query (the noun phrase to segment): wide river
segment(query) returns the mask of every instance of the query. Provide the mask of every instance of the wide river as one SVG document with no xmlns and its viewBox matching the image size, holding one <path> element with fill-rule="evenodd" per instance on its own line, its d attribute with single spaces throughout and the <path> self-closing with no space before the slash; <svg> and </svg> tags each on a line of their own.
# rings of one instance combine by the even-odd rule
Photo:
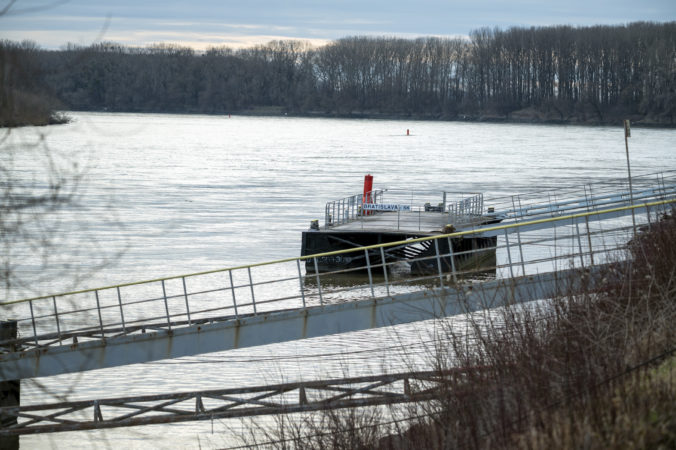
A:
<svg viewBox="0 0 676 450">
<path fill-rule="evenodd" d="M 73 203 L 53 216 L 40 217 L 43 241 L 32 235 L 30 245 L 3 237 L 4 253 L 12 259 L 13 285 L 2 289 L 7 300 L 285 258 L 300 254 L 300 234 L 313 218 L 323 219 L 324 202 L 361 192 L 364 174 L 374 174 L 376 188 L 399 188 L 413 190 L 463 191 L 512 194 L 624 177 L 627 171 L 623 127 L 591 127 L 403 121 L 185 115 L 72 113 L 73 123 L 59 126 L 13 130 L 0 141 L 2 163 L 18 186 L 45 189 L 45 173 L 59 174 L 66 190 L 73 186 Z M 430 326 L 417 325 L 370 331 L 105 370 L 23 381 L 22 404 L 243 386 L 396 370 L 425 359 L 425 343 L 430 341 Z M 21 448 L 218 448 L 236 444 L 231 434 L 251 427 L 248 421 L 192 423 L 21 437 Z M 676 130 L 634 128 L 629 142 L 632 176 L 676 168 Z M 395 351 L 405 343 L 406 352 Z"/>
</svg>

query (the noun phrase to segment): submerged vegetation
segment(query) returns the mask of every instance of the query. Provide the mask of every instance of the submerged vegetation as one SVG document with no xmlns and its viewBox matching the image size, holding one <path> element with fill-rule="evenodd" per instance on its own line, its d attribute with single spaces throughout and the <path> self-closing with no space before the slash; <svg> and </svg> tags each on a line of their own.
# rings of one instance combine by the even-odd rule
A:
<svg viewBox="0 0 676 450">
<path fill-rule="evenodd" d="M 12 48 L 37 68 L 16 88 L 26 92 L 37 85 L 68 109 L 140 112 L 221 113 L 242 112 L 267 114 L 276 113 L 362 117 L 408 117 L 457 120 L 500 120 L 591 123 L 616 123 L 620 119 L 665 126 L 676 125 L 676 23 L 639 23 L 617 26 L 574 27 L 566 26 L 475 30 L 467 39 L 421 38 L 413 40 L 394 38 L 348 37 L 314 49 L 301 41 L 275 41 L 265 45 L 238 50 L 220 46 L 201 53 L 175 45 L 158 45 L 145 48 L 132 48 L 110 43 L 98 43 L 87 47 L 71 46 L 59 51 L 40 50 L 28 44 L 2 43 L 4 49 Z"/>
<path fill-rule="evenodd" d="M 389 412 L 375 407 L 316 413 L 298 421 L 280 418 L 276 425 L 264 432 L 264 439 L 275 448 L 310 448 L 339 449 L 346 448 L 403 449 L 491 448 L 506 449 L 555 448 L 617 449 L 634 448 L 666 449 L 676 447 L 676 304 L 676 219 L 672 214 L 639 234 L 628 246 L 628 259 L 610 266 L 582 292 L 564 296 L 536 306 L 509 306 L 500 310 L 471 316 L 469 329 L 460 331 L 446 322 L 433 352 L 433 362 L 441 377 L 452 367 L 475 368 L 461 376 L 448 378 L 434 401 L 393 408 Z"/>
</svg>

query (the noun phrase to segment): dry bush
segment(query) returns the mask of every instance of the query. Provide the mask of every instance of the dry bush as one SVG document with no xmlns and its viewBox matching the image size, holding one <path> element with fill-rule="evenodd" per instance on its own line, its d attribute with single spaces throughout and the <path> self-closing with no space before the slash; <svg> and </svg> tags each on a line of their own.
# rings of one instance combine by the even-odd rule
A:
<svg viewBox="0 0 676 450">
<path fill-rule="evenodd" d="M 456 365 L 467 367 L 490 367 L 490 370 L 472 372 L 460 382 L 449 385 L 427 413 L 436 420 L 426 428 L 418 426 L 416 439 L 428 448 L 542 448 L 546 446 L 600 448 L 609 445 L 618 448 L 652 446 L 663 438 L 672 444 L 676 422 L 674 407 L 673 363 L 669 368 L 669 378 L 655 378 L 645 363 L 667 357 L 674 352 L 674 322 L 676 314 L 676 220 L 671 214 L 645 230 L 629 243 L 627 261 L 615 263 L 596 280 L 592 280 L 582 292 L 530 307 L 509 306 L 471 319 L 474 340 L 469 341 L 451 327 L 447 331 Z M 440 371 L 446 366 L 446 354 L 435 357 Z M 633 420 L 639 420 L 639 426 L 626 427 Z M 420 429 L 427 435 L 421 439 Z"/>
<path fill-rule="evenodd" d="M 674 323 L 676 316 L 676 219 L 671 215 L 641 231 L 627 246 L 628 258 L 611 266 L 597 277 L 584 279 L 582 291 L 546 302 L 510 306 L 469 316 L 469 332 L 451 324 L 445 327 L 433 354 L 433 365 L 448 380 L 434 401 L 412 406 L 417 412 L 402 430 L 377 438 L 389 428 L 378 425 L 378 417 L 364 410 L 352 409 L 346 414 L 334 411 L 315 414 L 311 420 L 293 426 L 282 420 L 267 438 L 278 443 L 277 448 L 467 449 L 520 448 L 674 448 L 676 444 L 676 392 L 674 388 Z M 481 368 L 452 377 L 447 376 L 448 367 Z M 658 370 L 653 366 L 666 359 Z"/>
</svg>

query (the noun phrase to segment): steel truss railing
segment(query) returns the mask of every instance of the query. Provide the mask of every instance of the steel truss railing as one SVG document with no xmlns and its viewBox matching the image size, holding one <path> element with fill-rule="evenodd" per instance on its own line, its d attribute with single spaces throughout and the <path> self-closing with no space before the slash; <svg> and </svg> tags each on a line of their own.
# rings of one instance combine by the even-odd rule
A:
<svg viewBox="0 0 676 450">
<path fill-rule="evenodd" d="M 488 227 L 436 236 L 307 256 L 219 270 L 0 303 L 6 318 L 16 320 L 19 332 L 18 337 L 0 340 L 0 364 L 4 354 L 64 345 L 90 340 L 103 340 L 161 329 L 170 332 L 174 329 L 227 320 L 234 320 L 263 313 L 396 295 L 460 282 L 464 279 L 502 278 L 554 271 L 558 268 L 589 266 L 622 258 L 626 243 L 636 230 L 631 222 L 622 218 L 635 213 L 638 226 L 647 226 L 657 220 L 676 200 L 672 198 L 651 203 Z M 318 258 L 345 256 L 362 259 L 361 267 L 324 273 L 304 273 L 301 266 L 310 260 L 316 268 Z M 482 236 L 496 237 L 493 245 L 462 251 L 454 250 L 455 242 Z M 394 249 L 418 248 L 417 256 L 409 259 L 395 258 Z M 468 268 L 456 267 L 459 260 L 478 257 L 489 260 Z M 414 274 L 409 272 L 414 265 L 427 268 Z"/>
<path fill-rule="evenodd" d="M 362 206 L 365 201 L 363 194 L 359 194 L 328 202 L 325 207 L 325 227 L 347 223 L 358 219 L 362 214 Z M 381 203 L 384 192 L 383 190 L 373 190 L 367 194 L 371 203 Z"/>
<path fill-rule="evenodd" d="M 0 415 L 8 421 L 15 418 L 16 424 L 0 428 L 0 436 L 20 435 L 123 427 L 143 425 L 291 413 L 424 401 L 436 398 L 450 385 L 455 385 L 469 374 L 491 370 L 483 367 L 414 372 L 288 383 L 244 388 L 237 388 L 66 402 L 37 405 L 9 407 L 0 407 Z"/>
</svg>

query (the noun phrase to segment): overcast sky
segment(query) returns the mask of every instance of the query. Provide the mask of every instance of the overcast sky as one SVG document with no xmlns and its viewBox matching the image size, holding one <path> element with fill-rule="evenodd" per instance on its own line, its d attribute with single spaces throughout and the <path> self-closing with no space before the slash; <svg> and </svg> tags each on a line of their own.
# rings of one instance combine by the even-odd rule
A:
<svg viewBox="0 0 676 450">
<path fill-rule="evenodd" d="M 10 6 L 0 17 L 0 39 L 36 41 L 41 47 L 57 49 L 68 43 L 86 45 L 100 41 L 111 41 L 127 45 L 141 46 L 156 43 L 177 43 L 199 49 L 220 45 L 245 46 L 277 39 L 308 39 L 318 44 L 343 37 L 361 35 L 413 37 L 424 36 L 466 36 L 472 30 L 482 27 L 569 25 L 622 24 L 637 21 L 676 21 L 676 0 L 514 0 L 508 1 L 486 0 L 282 0 L 195 0 L 189 1 L 123 0 L 107 1 L 87 0 L 0 0 L 0 10 Z"/>
</svg>

